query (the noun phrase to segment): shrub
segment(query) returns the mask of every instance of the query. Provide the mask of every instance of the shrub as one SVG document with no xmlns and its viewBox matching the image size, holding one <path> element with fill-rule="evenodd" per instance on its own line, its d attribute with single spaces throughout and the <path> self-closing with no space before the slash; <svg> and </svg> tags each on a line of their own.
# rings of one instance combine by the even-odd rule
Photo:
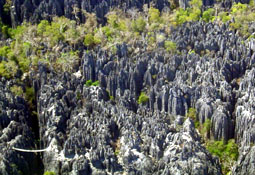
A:
<svg viewBox="0 0 255 175">
<path fill-rule="evenodd" d="M 94 82 L 91 80 L 87 80 L 85 84 L 87 87 L 94 86 L 99 86 L 100 84 L 100 82 L 98 80 Z"/>
<path fill-rule="evenodd" d="M 29 106 L 32 110 L 33 106 L 33 104 L 35 103 L 33 103 L 35 99 L 35 92 L 33 87 L 26 87 L 25 92 L 25 98 L 28 103 Z"/>
<path fill-rule="evenodd" d="M 78 59 L 79 59 L 77 51 L 69 51 L 71 52 L 63 53 L 62 53 L 60 57 L 58 57 L 56 61 L 56 66 L 58 67 L 54 67 L 60 71 L 68 72 L 72 72 L 73 70 L 72 71 L 73 66 L 74 66 L 78 63 Z"/>
<path fill-rule="evenodd" d="M 85 84 L 87 87 L 91 86 L 93 82 L 91 81 L 93 80 L 87 80 Z"/>
<path fill-rule="evenodd" d="M 143 104 L 143 105 L 147 103 L 149 101 L 149 97 L 143 92 L 142 91 L 138 99 L 138 104 Z"/>
<path fill-rule="evenodd" d="M 146 24 L 145 20 L 141 17 L 139 17 L 139 18 L 133 21 L 132 22 L 132 30 L 135 32 L 139 32 L 140 33 L 144 31 L 145 29 Z"/>
<path fill-rule="evenodd" d="M 84 40 L 84 45 L 88 47 L 92 47 L 93 46 L 101 43 L 101 42 L 100 38 L 93 36 L 93 34 L 89 33 L 90 34 L 86 34 Z"/>
<path fill-rule="evenodd" d="M 219 16 L 220 20 L 224 23 L 226 23 L 226 22 L 231 20 L 231 18 L 228 14 L 227 12 L 220 12 L 218 16 Z"/>
<path fill-rule="evenodd" d="M 4 46 L 0 48 L 0 56 L 7 58 L 7 56 L 10 51 L 10 47 L 8 46 Z"/>
<path fill-rule="evenodd" d="M 56 173 L 51 171 L 48 171 L 44 172 L 44 175 L 56 175 Z"/>
<path fill-rule="evenodd" d="M 239 13 L 239 14 L 247 11 L 248 6 L 246 5 L 248 4 L 236 3 L 238 4 L 234 4 L 231 9 L 231 14 L 233 14 L 234 15 Z"/>
<path fill-rule="evenodd" d="M 100 84 L 100 82 L 98 80 L 94 82 L 93 81 L 92 86 L 99 86 Z"/>
<path fill-rule="evenodd" d="M 93 45 L 94 43 L 94 36 L 91 34 L 86 34 L 85 37 L 84 41 L 84 45 L 88 47 Z"/>
<path fill-rule="evenodd" d="M 188 117 L 195 121 L 196 119 L 196 109 L 194 108 L 189 108 L 188 110 L 187 117 Z"/>
<path fill-rule="evenodd" d="M 223 174 L 227 174 L 231 169 L 238 157 L 238 147 L 235 143 L 234 139 L 230 139 L 226 145 L 224 142 L 225 141 L 211 141 L 207 143 L 206 142 L 206 147 L 210 153 L 214 155 L 219 157 L 222 167 Z"/>
<path fill-rule="evenodd" d="M 195 9 L 196 8 L 201 9 L 202 5 L 202 0 L 192 0 L 189 2 L 191 6 L 191 8 Z"/>
<path fill-rule="evenodd" d="M 207 134 L 210 133 L 211 124 L 211 120 L 210 119 L 206 119 L 204 123 L 203 124 L 202 132 L 203 134 Z"/>
<path fill-rule="evenodd" d="M 9 38 L 10 37 L 9 30 L 8 26 L 4 25 L 1 27 L 1 31 L 3 35 L 5 38 Z"/>
<path fill-rule="evenodd" d="M 213 16 L 215 11 L 214 10 L 213 8 L 210 8 L 208 9 L 207 10 L 203 12 L 202 17 L 202 18 L 205 22 L 209 22 L 214 20 L 216 18 Z"/>
<path fill-rule="evenodd" d="M 165 41 L 164 46 L 166 50 L 167 51 L 172 53 L 172 54 L 176 53 L 177 49 L 176 43 L 175 43 L 171 41 Z"/>
<path fill-rule="evenodd" d="M 111 40 L 113 35 L 113 30 L 111 29 L 109 28 L 111 27 L 105 26 L 101 28 L 103 33 L 107 38 L 109 40 Z"/>
<path fill-rule="evenodd" d="M 10 90 L 11 92 L 17 96 L 22 96 L 23 95 L 23 91 L 22 87 L 15 85 L 11 87 Z"/>
<path fill-rule="evenodd" d="M 37 33 L 40 35 L 44 35 L 42 34 L 46 31 L 47 27 L 48 29 L 50 25 L 48 21 L 47 20 L 43 20 L 38 24 L 37 29 Z"/>
<path fill-rule="evenodd" d="M 112 13 L 110 14 L 108 14 L 107 17 L 107 21 L 109 25 L 113 28 L 118 28 L 119 27 L 118 20 L 118 16 L 116 14 Z"/>
<path fill-rule="evenodd" d="M 200 0 L 191 0 L 190 3 L 191 7 L 185 10 L 181 8 L 175 11 L 175 14 L 172 20 L 172 23 L 176 25 L 179 25 L 189 21 L 198 21 L 200 19 L 201 15 L 201 11 L 202 1 Z"/>
<path fill-rule="evenodd" d="M 3 11 L 5 14 L 9 14 L 11 8 L 12 2 L 12 0 L 6 0 L 4 5 L 3 6 Z"/>
<path fill-rule="evenodd" d="M 18 70 L 18 68 L 15 62 L 14 61 L 10 61 L 6 62 L 7 61 L 2 61 L 0 64 L 0 76 L 4 77 L 8 79 L 9 79 L 15 76 Z"/>
<path fill-rule="evenodd" d="M 149 16 L 149 22 L 152 23 L 156 23 L 160 22 L 160 13 L 158 9 L 151 7 L 149 10 L 148 14 Z"/>
</svg>

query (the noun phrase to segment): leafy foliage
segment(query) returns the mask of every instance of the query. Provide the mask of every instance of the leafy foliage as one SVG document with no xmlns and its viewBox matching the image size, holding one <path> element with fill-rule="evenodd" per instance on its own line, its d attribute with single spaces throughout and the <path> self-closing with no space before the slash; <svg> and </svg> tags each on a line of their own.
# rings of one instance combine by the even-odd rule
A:
<svg viewBox="0 0 255 175">
<path fill-rule="evenodd" d="M 132 22 L 132 30 L 135 32 L 139 32 L 140 33 L 144 31 L 146 26 L 146 24 L 145 20 L 141 17 L 139 17 L 139 18 L 133 21 Z"/>
<path fill-rule="evenodd" d="M 166 50 L 167 51 L 171 53 L 176 53 L 176 49 L 177 49 L 176 43 L 175 43 L 171 41 L 165 41 L 164 45 Z"/>
<path fill-rule="evenodd" d="M 56 175 L 56 173 L 51 171 L 48 171 L 44 172 L 44 175 Z"/>
<path fill-rule="evenodd" d="M 13 85 L 15 86 L 13 86 L 10 88 L 11 92 L 17 96 L 22 96 L 23 94 L 23 90 L 21 86 Z"/>
<path fill-rule="evenodd" d="M 149 97 L 143 92 L 142 91 L 138 99 L 138 104 L 143 104 L 143 105 L 147 103 L 149 101 Z"/>
<path fill-rule="evenodd" d="M 99 86 L 100 84 L 100 82 L 98 80 L 94 82 L 91 80 L 87 80 L 85 84 L 87 87 L 94 86 Z"/>
<path fill-rule="evenodd" d="M 8 14 L 10 11 L 12 3 L 12 0 L 6 0 L 4 5 L 3 6 L 3 12 L 6 14 Z"/>
<path fill-rule="evenodd" d="M 235 139 L 230 139 L 226 144 L 222 141 L 211 141 L 206 144 L 206 147 L 210 153 L 214 155 L 219 157 L 221 164 L 222 164 L 223 174 L 227 174 L 231 169 L 231 168 L 238 157 L 238 147 L 234 140 Z"/>
<path fill-rule="evenodd" d="M 207 10 L 203 12 L 202 17 L 202 19 L 206 22 L 214 21 L 215 17 L 213 16 L 215 12 L 216 11 L 212 8 L 211 8 L 207 9 Z"/>
</svg>

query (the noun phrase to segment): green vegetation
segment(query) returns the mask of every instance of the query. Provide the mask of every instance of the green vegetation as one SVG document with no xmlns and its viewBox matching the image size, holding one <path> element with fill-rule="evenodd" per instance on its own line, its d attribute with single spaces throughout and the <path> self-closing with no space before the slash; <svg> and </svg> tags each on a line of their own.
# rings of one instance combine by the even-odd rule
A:
<svg viewBox="0 0 255 175">
<path fill-rule="evenodd" d="M 201 11 L 202 1 L 200 0 L 193 0 L 191 1 L 190 2 L 190 8 L 188 8 L 185 10 L 181 8 L 174 10 L 176 11 L 172 14 L 172 18 L 171 20 L 172 24 L 177 25 L 184 24 L 182 23 L 193 21 L 198 21 L 201 17 Z"/>
<path fill-rule="evenodd" d="M 48 171 L 44 172 L 44 175 L 56 175 L 56 173 L 51 171 Z"/>
<path fill-rule="evenodd" d="M 215 19 L 214 15 L 215 11 L 213 8 L 211 8 L 207 9 L 207 10 L 203 12 L 202 17 L 203 21 L 208 22 L 216 20 Z"/>
<path fill-rule="evenodd" d="M 175 43 L 171 41 L 165 41 L 164 46 L 166 50 L 167 51 L 171 53 L 176 53 L 177 49 L 176 43 Z"/>
<path fill-rule="evenodd" d="M 194 121 L 195 127 L 195 128 L 199 128 L 200 124 L 198 120 L 197 121 L 196 113 L 196 109 L 194 108 L 189 108 L 188 111 L 189 112 L 185 115 Z"/>
<path fill-rule="evenodd" d="M 100 82 L 98 80 L 94 82 L 91 80 L 87 80 L 85 84 L 87 87 L 94 86 L 99 86 L 100 84 Z"/>
<path fill-rule="evenodd" d="M 222 141 L 210 141 L 206 143 L 206 147 L 210 153 L 218 157 L 219 157 L 222 167 L 223 174 L 227 174 L 231 169 L 238 157 L 238 147 L 235 143 L 234 139 L 230 139 L 226 144 Z"/>
<path fill-rule="evenodd" d="M 9 14 L 10 12 L 11 7 L 12 3 L 12 0 L 6 0 L 4 6 L 3 7 L 3 11 L 5 14 Z"/>
<path fill-rule="evenodd" d="M 132 21 L 132 29 L 134 32 L 138 32 L 141 33 L 145 30 L 146 24 L 145 20 L 141 17 L 140 17 L 137 19 Z"/>
<path fill-rule="evenodd" d="M 11 92 L 17 96 L 23 96 L 23 90 L 21 86 L 13 85 L 15 86 L 13 86 L 10 88 Z"/>
<path fill-rule="evenodd" d="M 188 110 L 187 117 L 188 117 L 195 121 L 197 120 L 196 117 L 196 109 L 194 108 L 189 108 Z"/>
<path fill-rule="evenodd" d="M 210 138 L 210 134 L 211 124 L 211 120 L 210 119 L 206 119 L 201 128 L 201 133 L 204 137 L 205 140 L 209 138 Z"/>
<path fill-rule="evenodd" d="M 138 104 L 143 104 L 143 105 L 147 103 L 149 101 L 149 97 L 143 92 L 142 91 L 138 99 Z"/>
</svg>

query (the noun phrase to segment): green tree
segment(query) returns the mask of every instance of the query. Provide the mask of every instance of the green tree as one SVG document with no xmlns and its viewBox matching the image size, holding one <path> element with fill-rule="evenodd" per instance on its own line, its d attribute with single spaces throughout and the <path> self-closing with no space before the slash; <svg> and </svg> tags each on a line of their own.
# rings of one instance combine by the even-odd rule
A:
<svg viewBox="0 0 255 175">
<path fill-rule="evenodd" d="M 149 13 L 149 22 L 152 23 L 157 23 L 161 21 L 160 17 L 160 13 L 158 9 L 151 7 L 149 10 L 148 15 Z"/>
<path fill-rule="evenodd" d="M 145 20 L 141 17 L 140 17 L 137 19 L 132 21 L 131 27 L 132 25 L 132 29 L 134 32 L 138 32 L 141 33 L 145 30 L 146 24 Z"/>
<path fill-rule="evenodd" d="M 215 12 L 213 8 L 211 8 L 207 9 L 207 10 L 203 12 L 202 19 L 206 22 L 212 21 L 216 18 L 213 16 Z"/>
</svg>

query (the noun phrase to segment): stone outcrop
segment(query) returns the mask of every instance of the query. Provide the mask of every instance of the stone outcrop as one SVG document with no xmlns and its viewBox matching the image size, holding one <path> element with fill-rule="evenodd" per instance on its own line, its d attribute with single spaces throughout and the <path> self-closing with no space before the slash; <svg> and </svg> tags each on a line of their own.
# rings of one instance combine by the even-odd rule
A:
<svg viewBox="0 0 255 175">
<path fill-rule="evenodd" d="M 239 147 L 239 157 L 232 174 L 254 174 L 254 111 L 254 78 L 255 74 L 254 63 L 254 40 L 247 41 L 234 32 L 229 30 L 228 24 L 218 24 L 216 20 L 214 23 L 194 22 L 185 24 L 172 30 L 172 35 L 166 39 L 176 42 L 178 54 L 167 53 L 162 47 L 149 52 L 143 43 L 137 43 L 137 47 L 141 48 L 138 52 L 130 54 L 128 50 L 131 46 L 124 43 L 116 46 L 116 54 L 97 48 L 89 52 L 85 51 L 80 58 L 79 67 L 75 73 L 66 72 L 58 73 L 42 63 L 38 64 L 38 70 L 34 71 L 31 80 L 36 93 L 36 107 L 38 115 L 38 127 L 31 123 L 29 110 L 23 98 L 14 96 L 9 90 L 11 86 L 17 82 L 1 79 L 0 84 L 0 145 L 1 149 L 0 160 L 1 165 L 0 174 L 18 174 L 18 171 L 28 174 L 34 171 L 30 165 L 38 158 L 32 153 L 18 153 L 12 149 L 13 146 L 25 149 L 37 148 L 41 149 L 49 147 L 43 154 L 42 160 L 45 171 L 53 171 L 59 174 L 188 174 L 196 175 L 201 174 L 222 174 L 220 165 L 217 159 L 206 150 L 192 120 L 186 117 L 189 108 L 195 108 L 197 112 L 196 119 L 201 125 L 210 120 L 209 137 L 215 140 L 224 140 L 235 139 Z M 119 1 L 24 1 L 14 0 L 15 5 L 11 10 L 13 26 L 24 20 L 35 22 L 40 19 L 50 19 L 52 15 L 64 15 L 72 19 L 85 21 L 81 13 L 73 14 L 73 7 L 84 9 L 90 12 L 95 11 L 101 20 L 106 12 L 112 7 L 127 9 L 134 7 L 142 8 L 143 4 L 151 1 L 127 1 L 120 6 Z M 39 129 L 40 147 L 36 147 L 33 127 Z M 148 96 L 148 100 L 138 105 L 138 98 L 142 92 Z M 101 85 L 89 87 L 85 85 L 88 80 L 99 81 Z M 154 1 L 161 10 L 166 1 L 159 1 Z"/>
</svg>

